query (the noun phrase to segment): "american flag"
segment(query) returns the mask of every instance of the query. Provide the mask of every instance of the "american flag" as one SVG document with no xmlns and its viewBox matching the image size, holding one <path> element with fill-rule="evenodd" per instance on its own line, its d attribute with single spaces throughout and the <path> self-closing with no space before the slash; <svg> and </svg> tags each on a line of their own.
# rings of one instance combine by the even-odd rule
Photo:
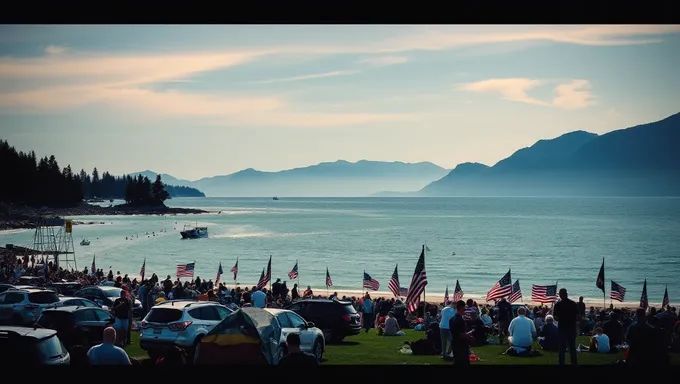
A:
<svg viewBox="0 0 680 384">
<path fill-rule="evenodd" d="M 187 263 L 189 264 L 185 264 L 177 265 L 177 271 L 176 273 L 178 278 L 185 277 L 193 277 L 194 273 L 195 265 L 195 263 Z"/>
<path fill-rule="evenodd" d="M 446 285 L 445 294 L 444 293 L 445 302 L 448 302 L 449 300 L 449 294 L 448 285 Z"/>
<path fill-rule="evenodd" d="M 492 288 L 487 294 L 486 298 L 486 302 L 490 302 L 492 300 L 496 300 L 509 295 L 512 293 L 511 272 L 510 269 Z"/>
<path fill-rule="evenodd" d="M 522 298 L 522 294 L 519 282 L 519 280 L 516 280 L 512 287 L 512 291 L 508 298 L 509 303 L 513 303 L 517 301 Z"/>
<path fill-rule="evenodd" d="M 91 267 L 91 271 L 93 275 L 96 271 L 95 258 L 97 256 L 93 255 L 93 259 Z M 45 259 L 45 261 L 45 266 L 47 263 Z"/>
<path fill-rule="evenodd" d="M 288 274 L 289 279 L 291 280 L 295 280 L 298 276 L 298 263 L 296 260 L 296 263 L 293 268 Z"/>
<path fill-rule="evenodd" d="M 214 285 L 218 286 L 221 278 L 221 276 L 223 273 L 223 269 L 220 261 L 219 265 L 216 278 L 215 283 Z"/>
<path fill-rule="evenodd" d="M 649 305 L 647 292 L 646 279 L 644 281 L 643 290 L 641 295 L 640 304 L 639 306 L 642 308 L 647 309 Z"/>
<path fill-rule="evenodd" d="M 334 286 L 333 285 L 333 283 L 331 279 L 328 268 L 327 267 L 326 276 L 326 287 Z"/>
<path fill-rule="evenodd" d="M 426 271 L 425 268 L 425 246 L 424 244 L 416 266 L 408 292 L 405 302 L 408 312 L 415 312 L 418 308 L 420 301 L 420 296 L 425 290 L 426 285 L 428 284 Z"/>
<path fill-rule="evenodd" d="M 457 302 L 463 299 L 464 293 L 460 286 L 459 282 L 457 279 L 456 285 L 453 296 L 453 298 L 452 300 Z"/>
<path fill-rule="evenodd" d="M 370 290 L 376 291 L 379 289 L 380 285 L 379 281 L 374 279 L 368 274 L 364 271 L 363 282 L 363 287 Z"/>
<path fill-rule="evenodd" d="M 257 288 L 257 290 L 259 290 L 265 287 L 267 282 L 266 279 L 265 274 L 265 270 L 264 267 L 261 275 L 258 281 Z"/>
<path fill-rule="evenodd" d="M 238 268 L 238 257 L 236 263 L 232 268 L 231 271 L 233 274 L 235 282 L 237 280 Z"/>
<path fill-rule="evenodd" d="M 144 280 L 145 272 L 145 267 L 146 257 L 143 262 L 143 264 L 141 268 L 140 273 L 141 280 Z M 94 261 L 93 264 L 94 266 Z"/>
<path fill-rule="evenodd" d="M 612 280 L 611 283 L 611 287 L 610 298 L 617 301 L 622 302 L 624 301 L 626 290 L 624 287 L 618 284 Z"/>
<path fill-rule="evenodd" d="M 603 260 L 602 265 L 601 267 L 596 280 L 596 287 L 600 289 L 604 292 L 605 292 L 605 285 L 604 279 L 605 281 L 605 276 L 604 257 Z"/>
<path fill-rule="evenodd" d="M 399 290 L 399 296 L 402 297 L 406 297 L 408 294 L 408 288 L 404 287 L 400 287 Z"/>
<path fill-rule="evenodd" d="M 669 296 L 668 297 L 667 285 L 666 287 L 662 302 L 662 306 L 661 308 L 663 309 L 668 306 L 670 305 Z"/>
<path fill-rule="evenodd" d="M 390 290 L 394 295 L 394 296 L 398 298 L 401 297 L 400 286 L 398 274 L 398 263 L 388 284 L 389 291 Z"/>
<path fill-rule="evenodd" d="M 547 303 L 554 303 L 557 299 L 557 285 L 548 285 L 546 286 L 532 285 L 532 295 L 531 297 L 532 301 L 544 304 Z"/>
</svg>

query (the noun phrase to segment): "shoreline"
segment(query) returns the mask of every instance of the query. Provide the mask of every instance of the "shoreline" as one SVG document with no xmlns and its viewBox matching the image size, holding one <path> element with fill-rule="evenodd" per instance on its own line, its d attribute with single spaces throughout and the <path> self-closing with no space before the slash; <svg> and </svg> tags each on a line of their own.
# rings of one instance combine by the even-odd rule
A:
<svg viewBox="0 0 680 384">
<path fill-rule="evenodd" d="M 0 203 L 0 231 L 5 231 L 25 229 L 35 229 L 40 219 L 49 220 L 62 220 L 67 217 L 90 216 L 118 216 L 141 215 L 149 216 L 160 215 L 207 214 L 211 212 L 205 210 L 190 208 L 176 208 L 164 206 L 160 207 L 134 207 L 122 205 L 110 207 L 104 207 L 85 203 L 77 207 L 63 208 L 43 208 L 39 209 L 28 207 L 19 207 Z M 85 225 L 102 224 L 105 222 L 74 220 L 73 225 Z"/>
</svg>

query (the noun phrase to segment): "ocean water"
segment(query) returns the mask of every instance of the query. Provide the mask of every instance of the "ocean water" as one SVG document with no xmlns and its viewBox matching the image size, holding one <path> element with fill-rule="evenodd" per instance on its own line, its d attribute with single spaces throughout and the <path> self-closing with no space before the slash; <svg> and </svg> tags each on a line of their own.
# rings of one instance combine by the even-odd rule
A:
<svg viewBox="0 0 680 384">
<path fill-rule="evenodd" d="M 645 277 L 650 302 L 660 303 L 667 284 L 671 302 L 680 297 L 680 198 L 284 198 L 280 200 L 248 198 L 179 198 L 168 201 L 170 206 L 193 207 L 223 212 L 205 215 L 72 217 L 78 220 L 106 221 L 101 225 L 78 225 L 73 231 L 78 269 L 89 267 L 95 254 L 97 267 L 137 275 L 146 256 L 147 274 L 154 272 L 160 276 L 175 275 L 176 264 L 196 261 L 196 276 L 214 280 L 220 261 L 225 272 L 221 280 L 233 285 L 232 267 L 239 258 L 239 283 L 250 285 L 257 281 L 272 254 L 272 277 L 288 281 L 287 274 L 299 260 L 300 283 L 325 291 L 325 273 L 328 266 L 336 290 L 361 290 L 363 270 L 381 282 L 381 291 L 387 291 L 387 285 L 397 262 L 402 286 L 408 287 L 423 243 L 432 250 L 426 254 L 427 292 L 442 296 L 447 285 L 451 293 L 458 279 L 466 295 L 482 296 L 511 268 L 513 281 L 519 279 L 526 300 L 530 298 L 531 284 L 550 284 L 556 282 L 569 290 L 571 296 L 583 296 L 597 300 L 603 295 L 595 286 L 595 280 L 604 256 L 608 304 L 609 286 L 612 279 L 627 288 L 626 302 L 638 302 Z M 33 230 L 0 232 L 0 242 L 32 246 Z M 185 224 L 208 226 L 210 239 L 181 240 L 179 232 Z M 89 247 L 77 245 L 84 236 L 92 241 Z"/>
</svg>

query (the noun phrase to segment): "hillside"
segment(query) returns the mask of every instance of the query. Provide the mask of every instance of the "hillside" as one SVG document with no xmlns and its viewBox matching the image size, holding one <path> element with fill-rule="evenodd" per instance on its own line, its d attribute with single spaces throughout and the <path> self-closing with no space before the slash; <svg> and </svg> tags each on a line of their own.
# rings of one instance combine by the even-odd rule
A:
<svg viewBox="0 0 680 384">
<path fill-rule="evenodd" d="M 600 136 L 582 131 L 575 131 L 550 140 L 541 140 L 530 147 L 522 149 L 491 167 L 461 164 L 441 179 L 429 184 L 416 194 L 422 196 L 664 196 L 680 196 L 680 152 L 676 149 L 680 139 L 680 114 L 676 114 L 660 121 L 611 132 Z"/>
</svg>

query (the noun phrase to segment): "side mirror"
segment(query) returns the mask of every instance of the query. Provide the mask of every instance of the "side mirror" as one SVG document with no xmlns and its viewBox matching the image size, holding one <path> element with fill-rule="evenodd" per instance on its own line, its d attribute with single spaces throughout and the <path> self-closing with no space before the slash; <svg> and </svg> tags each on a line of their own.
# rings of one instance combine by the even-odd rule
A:
<svg viewBox="0 0 680 384">
<path fill-rule="evenodd" d="M 312 322 L 308 322 L 307 324 L 307 328 L 314 328 L 315 326 L 316 325 Z"/>
<path fill-rule="evenodd" d="M 106 324 L 111 324 L 115 323 L 115 318 L 111 317 L 106 320 Z"/>
</svg>

